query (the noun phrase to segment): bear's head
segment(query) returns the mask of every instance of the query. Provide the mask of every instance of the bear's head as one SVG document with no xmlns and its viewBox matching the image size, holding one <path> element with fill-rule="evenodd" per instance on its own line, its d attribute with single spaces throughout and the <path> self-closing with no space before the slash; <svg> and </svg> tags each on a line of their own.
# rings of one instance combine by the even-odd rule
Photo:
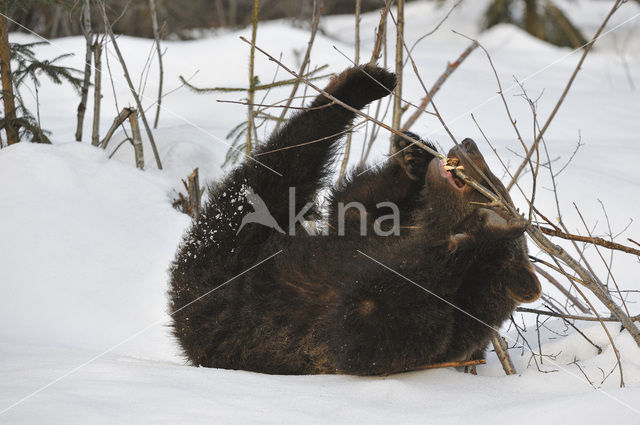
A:
<svg viewBox="0 0 640 425">
<path fill-rule="evenodd" d="M 456 174 L 456 168 L 461 169 L 465 175 L 475 180 L 513 207 L 513 203 L 505 187 L 496 176 L 492 173 L 474 141 L 468 137 L 449 151 L 446 159 L 440 160 L 436 158 L 430 161 L 425 178 L 424 194 L 427 222 L 442 235 L 465 231 L 470 221 L 482 215 L 475 214 L 479 208 L 485 208 L 480 204 L 487 204 L 490 200 Z M 528 257 L 525 238 L 520 232 L 513 238 L 513 232 L 505 233 L 505 238 L 485 242 L 493 246 L 508 252 L 507 260 L 502 266 L 501 282 L 510 298 L 517 302 L 532 302 L 541 295 L 541 286 Z M 504 219 L 505 229 L 508 229 L 507 219 Z M 506 217 L 503 211 L 497 213 Z M 490 262 L 491 258 L 485 259 Z"/>
</svg>

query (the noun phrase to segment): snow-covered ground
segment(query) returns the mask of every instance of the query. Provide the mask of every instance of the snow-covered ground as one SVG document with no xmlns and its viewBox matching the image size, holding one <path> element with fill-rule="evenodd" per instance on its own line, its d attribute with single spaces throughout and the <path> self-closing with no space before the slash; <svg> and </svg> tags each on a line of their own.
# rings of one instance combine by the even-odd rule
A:
<svg viewBox="0 0 640 425">
<path fill-rule="evenodd" d="M 506 377 L 492 352 L 475 377 L 448 368 L 375 379 L 340 376 L 286 377 L 187 366 L 168 330 L 166 269 L 190 220 L 170 206 L 183 178 L 196 166 L 205 181 L 220 176 L 227 147 L 226 134 L 247 116 L 244 106 L 215 102 L 219 99 L 240 100 L 241 94 L 198 95 L 182 87 L 164 98 L 159 128 L 154 133 L 165 169 L 158 172 L 150 148 L 145 145 L 146 171 L 135 169 L 131 147 L 124 145 L 111 160 L 101 149 L 73 142 L 78 97 L 69 87 L 44 84 L 39 91 L 43 127 L 52 130 L 53 146 L 22 143 L 0 151 L 0 424 L 137 423 L 466 423 L 640 423 L 640 351 L 627 332 L 612 323 L 608 328 L 621 355 L 626 388 L 620 389 L 614 351 L 598 323 L 579 323 L 579 327 L 602 352 L 557 319 L 547 321 L 538 347 L 534 316 L 517 314 L 516 320 L 527 324 L 528 342 L 545 356 L 539 372 L 520 340 L 511 352 L 519 374 Z M 556 170 L 565 165 L 580 139 L 583 145 L 558 179 L 563 218 L 573 232 L 586 233 L 572 203 L 576 203 L 595 235 L 608 233 L 603 204 L 615 235 L 626 228 L 640 204 L 640 90 L 640 5 L 630 2 L 613 16 L 607 33 L 587 59 L 573 87 L 545 137 Z M 459 6 L 439 30 L 416 46 L 413 56 L 428 87 L 470 43 L 450 29 L 481 39 L 494 61 L 512 111 L 527 142 L 533 138 L 531 113 L 512 77 L 523 83 L 530 97 L 538 99 L 538 115 L 543 121 L 553 108 L 579 58 L 579 52 L 549 46 L 506 24 L 480 34 L 477 23 L 486 1 L 468 1 Z M 502 168 L 471 119 L 471 112 L 512 171 L 519 163 L 521 149 L 499 99 L 495 79 L 484 54 L 478 49 L 463 63 L 435 97 L 439 109 L 457 138 L 472 137 L 477 141 L 498 176 Z M 248 79 L 248 46 L 238 39 L 250 31 L 210 33 L 195 41 L 165 41 L 165 91 L 180 87 L 179 74 L 198 86 L 246 87 Z M 347 68 L 354 53 L 353 16 L 324 17 L 312 52 L 312 65 L 328 64 L 331 73 Z M 260 24 L 257 44 L 296 70 L 310 34 L 281 20 Z M 158 78 L 154 61 L 146 77 L 141 77 L 153 42 L 120 36 L 119 43 L 136 83 L 147 80 L 142 103 L 152 106 Z M 101 134 L 106 132 L 119 107 L 134 105 L 114 54 L 108 54 L 115 84 L 104 83 Z M 431 1 L 406 5 L 406 40 L 409 45 L 436 26 L 452 2 L 438 9 Z M 589 37 L 612 6 L 610 1 L 558 2 Z M 35 50 L 41 59 L 72 52 L 65 64 L 82 69 L 84 39 L 75 37 L 56 40 Z M 615 253 L 612 264 L 617 282 L 623 290 L 639 290 L 637 258 Z M 425 116 L 411 129 L 447 148 L 452 144 L 434 118 Z M 547 217 L 558 217 L 546 172 L 541 173 L 535 204 Z M 379 15 L 375 12 L 362 16 L 362 56 L 369 56 Z M 289 77 L 259 54 L 255 70 L 262 82 Z M 418 104 L 423 94 L 418 80 L 409 66 L 405 72 L 405 99 Z M 617 241 L 640 240 L 640 224 L 634 220 Z M 384 134 L 373 148 L 372 161 L 383 161 L 387 147 Z M 603 280 L 608 275 L 596 251 L 585 252 Z M 632 314 L 640 314 L 638 293 L 629 292 L 627 305 Z M 354 136 L 353 164 L 359 159 L 364 131 Z M 266 102 L 287 98 L 290 88 L 271 90 Z M 36 41 L 34 36 L 11 33 L 11 41 Z M 524 193 L 530 192 L 530 176 L 522 178 Z M 504 328 L 512 346 L 518 333 Z M 523 198 L 514 191 L 515 204 L 525 209 Z M 85 122 L 85 141 L 91 127 L 90 114 Z M 111 150 L 124 135 L 115 135 Z M 545 283 L 545 292 L 558 294 Z M 259 128 L 261 138 L 269 128 Z"/>
</svg>

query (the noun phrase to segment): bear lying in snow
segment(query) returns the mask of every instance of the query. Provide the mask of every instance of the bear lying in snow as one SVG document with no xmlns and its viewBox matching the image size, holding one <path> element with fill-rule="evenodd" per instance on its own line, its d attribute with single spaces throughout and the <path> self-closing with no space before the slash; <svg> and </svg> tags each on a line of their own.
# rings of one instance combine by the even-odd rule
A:
<svg viewBox="0 0 640 425">
<path fill-rule="evenodd" d="M 193 365 L 281 374 L 309 374 L 332 373 L 377 375 L 409 370 L 432 363 L 464 360 L 482 355 L 493 329 L 507 319 L 518 303 L 532 301 L 540 295 L 540 285 L 529 262 L 522 227 L 503 217 L 500 212 L 476 205 L 487 199 L 455 175 L 444 162 L 398 136 L 393 139 L 395 154 L 383 166 L 354 174 L 329 195 L 329 235 L 308 236 L 299 219 L 290 219 L 315 201 L 318 191 L 327 186 L 339 140 L 356 116 L 353 112 L 319 94 L 308 109 L 296 115 L 256 153 L 257 161 L 249 159 L 210 188 L 210 198 L 186 235 L 172 264 L 169 294 L 174 336 Z M 348 69 L 331 81 L 325 91 L 356 110 L 388 94 L 396 84 L 395 76 L 381 68 L 369 65 Z M 473 140 L 467 139 L 449 151 L 449 158 L 457 158 L 467 174 L 511 202 L 505 188 L 489 169 Z M 398 206 L 400 231 L 384 232 L 381 219 L 393 211 L 389 203 Z M 243 218 L 251 211 L 258 212 L 257 199 L 268 208 L 273 224 Z M 352 202 L 362 205 L 357 214 L 340 207 Z M 387 237 L 370 230 L 376 227 Z"/>
</svg>

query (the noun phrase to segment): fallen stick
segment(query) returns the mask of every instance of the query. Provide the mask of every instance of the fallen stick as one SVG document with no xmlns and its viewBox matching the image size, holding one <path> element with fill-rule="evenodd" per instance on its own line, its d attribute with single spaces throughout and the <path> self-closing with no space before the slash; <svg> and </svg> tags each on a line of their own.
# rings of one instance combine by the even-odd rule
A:
<svg viewBox="0 0 640 425">
<path fill-rule="evenodd" d="M 383 375 L 384 376 L 392 375 L 393 374 L 410 372 L 440 368 L 457 367 L 473 366 L 477 365 L 486 364 L 486 360 L 482 359 L 478 360 L 472 360 L 456 362 L 457 361 L 439 363 L 431 364 L 420 366 L 410 369 L 398 369 Z"/>
</svg>

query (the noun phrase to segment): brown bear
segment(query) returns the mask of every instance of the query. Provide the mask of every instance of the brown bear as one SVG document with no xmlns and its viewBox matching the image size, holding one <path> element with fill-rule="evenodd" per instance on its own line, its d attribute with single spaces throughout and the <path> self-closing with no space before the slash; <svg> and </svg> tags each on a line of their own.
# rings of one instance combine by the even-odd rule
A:
<svg viewBox="0 0 640 425">
<path fill-rule="evenodd" d="M 355 173 L 330 195 L 328 236 L 307 236 L 300 218 L 315 200 L 319 190 L 327 186 L 339 140 L 356 114 L 320 94 L 306 110 L 299 113 L 257 150 L 259 162 L 249 159 L 209 189 L 209 200 L 185 236 L 172 265 L 169 295 L 174 334 L 190 362 L 195 365 L 281 374 L 340 373 L 362 375 L 378 375 L 411 370 L 431 363 L 466 359 L 486 348 L 492 332 L 510 315 L 518 302 L 537 299 L 541 288 L 527 257 L 523 225 L 508 219 L 506 214 L 476 204 L 487 201 L 442 161 L 402 138 L 394 137 L 393 146 L 397 153 L 382 167 Z M 372 64 L 348 69 L 331 81 L 324 91 L 357 110 L 394 90 L 396 76 Z M 474 142 L 467 138 L 448 153 L 464 167 L 465 173 L 509 200 L 506 190 L 490 171 Z M 398 205 L 400 232 L 382 235 L 361 231 L 360 218 L 364 214 L 365 230 L 372 230 L 394 208 L 377 208 L 382 201 Z M 345 214 L 342 232 L 335 229 L 340 223 L 340 205 L 351 202 L 363 205 L 356 215 Z M 249 213 L 266 210 L 271 214 L 268 221 L 242 219 Z M 418 136 L 406 133 L 420 144 Z"/>
</svg>

